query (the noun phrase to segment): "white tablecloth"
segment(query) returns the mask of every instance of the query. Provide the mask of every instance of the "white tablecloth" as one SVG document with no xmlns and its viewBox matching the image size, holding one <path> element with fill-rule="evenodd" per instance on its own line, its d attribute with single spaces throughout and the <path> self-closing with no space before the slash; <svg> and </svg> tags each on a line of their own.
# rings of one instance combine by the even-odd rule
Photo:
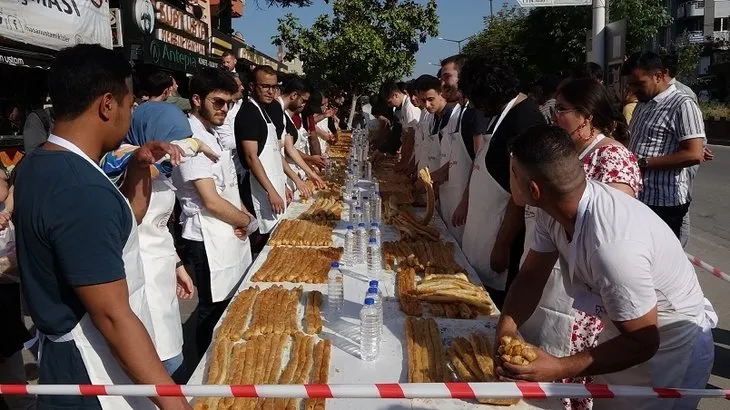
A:
<svg viewBox="0 0 730 410">
<path fill-rule="evenodd" d="M 384 329 L 379 358 L 371 363 L 359 359 L 359 312 L 370 279 L 365 265 L 344 268 L 344 309 L 339 318 L 333 319 L 327 315 L 326 297 L 323 302 L 322 310 L 325 315 L 325 324 L 321 337 L 332 340 L 329 382 L 334 384 L 383 383 L 407 382 L 407 358 L 402 343 L 405 339 L 404 315 L 400 310 L 395 291 L 395 281 L 393 272 L 384 272 L 376 278 L 385 297 L 384 306 Z M 499 406 L 488 406 L 462 400 L 440 399 L 328 399 L 326 405 L 329 410 L 373 409 L 379 410 L 506 409 Z M 448 344 L 452 338 L 459 335 L 466 336 L 473 330 L 482 330 L 493 337 L 498 316 L 478 318 L 474 320 L 436 319 L 443 338 Z M 252 277 L 265 261 L 272 247 L 266 246 L 253 263 L 238 290 L 256 286 L 264 288 L 274 284 L 250 281 Z M 563 409 L 558 399 L 523 401 L 508 409 Z M 191 385 L 203 384 L 207 373 L 207 363 L 212 350 L 211 345 L 188 382 Z M 468 263 L 466 258 L 457 244 L 454 257 L 457 263 L 466 269 L 469 277 L 474 283 L 480 283 L 477 274 Z M 343 246 L 344 235 L 348 222 L 340 221 L 333 232 L 334 247 Z M 293 220 L 312 204 L 293 203 L 287 210 L 285 217 Z M 455 242 L 441 219 L 436 214 L 432 223 L 441 233 L 441 240 Z M 327 293 L 327 284 L 304 284 L 280 283 L 287 288 L 302 286 L 305 291 L 316 290 Z M 400 236 L 392 226 L 382 226 L 382 241 L 397 240 Z"/>
</svg>

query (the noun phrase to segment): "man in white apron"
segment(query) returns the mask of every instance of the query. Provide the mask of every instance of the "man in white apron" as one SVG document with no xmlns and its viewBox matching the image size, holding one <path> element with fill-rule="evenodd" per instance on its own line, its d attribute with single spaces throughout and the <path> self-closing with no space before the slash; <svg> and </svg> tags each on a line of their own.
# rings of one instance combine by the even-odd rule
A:
<svg viewBox="0 0 730 410">
<path fill-rule="evenodd" d="M 226 116 L 224 123 L 220 126 L 215 127 L 221 140 L 221 147 L 233 154 L 233 160 L 237 173 L 240 177 L 245 173 L 236 154 L 236 141 L 234 129 L 234 126 L 237 115 L 241 107 L 245 101 L 244 97 L 245 91 L 239 75 L 235 71 L 230 73 L 238 87 L 238 91 L 232 96 L 234 103 L 229 110 Z"/>
<path fill-rule="evenodd" d="M 249 99 L 242 107 L 236 121 L 236 138 L 238 142 L 238 153 L 242 164 L 248 171 L 244 179 L 242 197 L 245 207 L 257 218 L 259 229 L 251 238 L 253 254 L 259 253 L 266 243 L 270 233 L 278 223 L 285 211 L 288 203 L 291 199 L 291 192 L 286 186 L 287 179 L 279 143 L 284 133 L 277 133 L 276 125 L 265 109 L 266 105 L 275 103 L 275 94 L 278 84 L 276 72 L 269 66 L 257 66 L 253 73 L 252 93 Z"/>
<path fill-rule="evenodd" d="M 535 103 L 519 91 L 518 80 L 509 66 L 477 58 L 467 61 L 460 73 L 459 86 L 472 105 L 483 112 L 485 116 L 496 116 L 497 120 L 490 136 L 485 139 L 475 157 L 472 173 L 469 182 L 468 207 L 462 243 L 464 252 L 498 307 L 503 304 L 510 276 L 517 273 L 523 246 L 523 240 L 519 225 L 507 235 L 500 234 L 503 219 L 514 213 L 522 216 L 523 210 L 512 203 L 510 199 L 509 174 L 509 153 L 508 146 L 511 140 L 525 130 L 537 124 L 544 124 L 544 119 Z M 502 243 L 506 247 L 498 251 L 504 262 L 502 266 L 494 266 L 489 255 Z"/>
<path fill-rule="evenodd" d="M 422 152 L 423 163 L 418 166 L 429 168 L 434 184 L 434 189 L 438 189 L 440 185 L 446 183 L 448 176 L 448 162 L 444 153 L 442 153 L 442 144 L 443 134 L 451 120 L 459 110 L 459 108 L 447 103 L 441 93 L 441 83 L 439 79 L 433 76 L 425 75 L 418 78 L 415 87 L 420 97 L 424 102 L 425 106 L 425 110 L 431 114 L 431 120 L 427 130 L 427 135 L 424 139 L 424 144 Z"/>
<path fill-rule="evenodd" d="M 30 153 L 19 167 L 15 187 L 15 214 L 18 263 L 24 292 L 31 316 L 40 333 L 39 362 L 39 384 L 174 384 L 160 360 L 150 337 L 151 327 L 140 257 L 137 224 L 144 214 L 149 197 L 151 164 L 167 154 L 178 162 L 181 154 L 169 144 L 156 142 L 141 147 L 132 159 L 122 190 L 130 197 L 129 202 L 103 172 L 97 163 L 103 154 L 118 147 L 129 128 L 133 99 L 131 88 L 131 67 L 120 54 L 96 45 L 80 45 L 60 51 L 50 72 L 50 94 L 56 108 L 55 125 L 47 143 Z M 77 409 L 133 410 L 154 408 L 153 403 L 164 409 L 190 409 L 184 398 L 131 398 L 104 396 L 39 396 L 38 409 L 72 408 Z"/>
<path fill-rule="evenodd" d="M 512 146 L 512 190 L 516 204 L 536 206 L 535 240 L 507 298 L 497 330 L 497 338 L 507 335 L 516 336 L 518 327 L 529 317 L 537 304 L 556 260 L 560 260 L 562 277 L 576 308 L 600 316 L 605 325 L 597 347 L 566 357 L 558 358 L 540 350 L 537 359 L 528 365 L 518 366 L 502 363 L 498 371 L 503 377 L 534 381 L 551 381 L 571 377 L 592 375 L 596 383 L 657 387 L 703 388 L 709 378 L 714 356 L 711 328 L 714 314 L 710 305 L 706 303 L 693 267 L 684 254 L 680 243 L 668 226 L 645 205 L 624 193 L 599 182 L 586 180 L 582 165 L 576 156 L 574 144 L 563 129 L 547 125 L 532 128 L 517 138 Z M 621 397 L 594 401 L 595 409 L 695 409 L 699 399 L 678 401 Z"/>
<path fill-rule="evenodd" d="M 383 94 L 386 98 L 388 106 L 394 108 L 396 117 L 401 126 L 400 145 L 400 153 L 401 157 L 398 169 L 403 170 L 411 168 L 415 160 L 414 143 L 416 129 L 421 116 L 421 110 L 412 103 L 411 99 L 406 90 L 406 85 L 393 82 L 386 82 L 382 88 Z"/>
<path fill-rule="evenodd" d="M 228 109 L 233 103 L 232 96 L 239 89 L 231 76 L 219 70 L 211 69 L 202 71 L 192 78 L 190 87 L 192 111 L 189 120 L 194 137 L 207 145 L 221 157 L 216 163 L 207 157 L 199 155 L 188 159 L 173 171 L 172 178 L 182 210 L 181 216 L 183 253 L 186 264 L 193 266 L 199 297 L 197 312 L 196 343 L 198 354 L 202 357 L 211 340 L 214 328 L 240 283 L 252 260 L 250 244 L 246 236 L 254 226 L 254 218 L 242 207 L 235 168 L 230 154 L 221 145 L 220 139 L 214 128 L 224 122 Z"/>
<path fill-rule="evenodd" d="M 311 196 L 311 190 L 303 183 L 303 179 L 310 179 L 317 188 L 324 188 L 325 184 L 318 174 L 311 169 L 304 159 L 303 155 L 307 155 L 302 151 L 308 142 L 299 136 L 300 130 L 294 125 L 293 116 L 303 111 L 312 93 L 299 78 L 292 78 L 284 84 L 281 94 L 277 99 L 278 107 L 281 107 L 281 115 L 276 116 L 270 111 L 271 117 L 277 128 L 277 134 L 283 133 L 284 137 L 283 141 L 286 165 L 290 167 L 298 178 L 287 178 L 287 186 L 290 190 L 295 191 L 295 200 L 301 195 L 306 198 Z M 274 102 L 270 106 L 275 106 Z"/>
</svg>

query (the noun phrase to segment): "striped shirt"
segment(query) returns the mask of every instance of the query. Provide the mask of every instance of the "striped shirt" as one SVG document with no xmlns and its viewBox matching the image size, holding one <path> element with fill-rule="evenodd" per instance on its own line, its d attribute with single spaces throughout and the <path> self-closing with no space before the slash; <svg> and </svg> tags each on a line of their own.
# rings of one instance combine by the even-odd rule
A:
<svg viewBox="0 0 730 410">
<path fill-rule="evenodd" d="M 630 150 L 636 154 L 638 158 L 650 158 L 668 155 L 679 150 L 681 141 L 698 138 L 705 140 L 704 124 L 700 108 L 687 95 L 677 91 L 673 84 L 668 89 L 654 97 L 651 101 L 639 104 L 635 111 L 630 125 L 631 135 Z M 688 167 L 680 169 L 664 170 L 643 169 L 643 189 L 638 196 L 640 200 L 649 206 L 675 206 L 690 203 L 690 189 L 694 175 Z"/>
</svg>

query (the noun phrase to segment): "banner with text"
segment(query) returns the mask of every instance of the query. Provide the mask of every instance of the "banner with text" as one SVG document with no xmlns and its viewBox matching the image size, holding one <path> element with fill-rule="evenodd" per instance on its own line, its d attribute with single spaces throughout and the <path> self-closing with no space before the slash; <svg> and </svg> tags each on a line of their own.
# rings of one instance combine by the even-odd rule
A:
<svg viewBox="0 0 730 410">
<path fill-rule="evenodd" d="M 83 43 L 96 43 L 108 48 L 112 48 L 112 42 L 109 5 L 107 0 L 15 0 L 13 1 L 0 1 L 0 36 L 16 41 L 55 50 L 61 49 Z"/>
</svg>

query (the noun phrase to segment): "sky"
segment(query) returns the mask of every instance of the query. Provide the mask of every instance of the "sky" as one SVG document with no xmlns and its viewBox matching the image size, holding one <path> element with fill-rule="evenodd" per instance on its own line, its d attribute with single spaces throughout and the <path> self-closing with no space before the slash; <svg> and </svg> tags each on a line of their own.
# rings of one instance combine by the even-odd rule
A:
<svg viewBox="0 0 730 410">
<path fill-rule="evenodd" d="M 271 44 L 271 37 L 277 34 L 277 19 L 290 12 L 299 18 L 302 24 L 309 25 L 320 15 L 331 12 L 331 5 L 325 4 L 323 0 L 314 0 L 313 6 L 302 8 L 290 8 L 284 9 L 276 7 L 267 8 L 264 0 L 259 0 L 262 9 L 257 9 L 255 0 L 248 0 L 245 5 L 244 16 L 233 21 L 233 28 L 242 34 L 246 42 L 272 57 L 276 58 L 276 47 Z M 455 40 L 461 40 L 479 32 L 484 28 L 483 18 L 489 14 L 489 0 L 437 0 L 438 14 L 440 18 L 439 37 Z M 427 73 L 435 75 L 439 68 L 429 63 L 438 64 L 440 60 L 458 52 L 458 44 L 434 38 L 429 38 L 426 43 L 422 44 L 417 54 L 413 77 Z M 503 0 L 494 0 L 493 7 L 495 12 L 502 6 Z M 424 4 L 426 0 L 417 0 Z M 467 42 L 462 42 L 463 47 Z"/>
</svg>

